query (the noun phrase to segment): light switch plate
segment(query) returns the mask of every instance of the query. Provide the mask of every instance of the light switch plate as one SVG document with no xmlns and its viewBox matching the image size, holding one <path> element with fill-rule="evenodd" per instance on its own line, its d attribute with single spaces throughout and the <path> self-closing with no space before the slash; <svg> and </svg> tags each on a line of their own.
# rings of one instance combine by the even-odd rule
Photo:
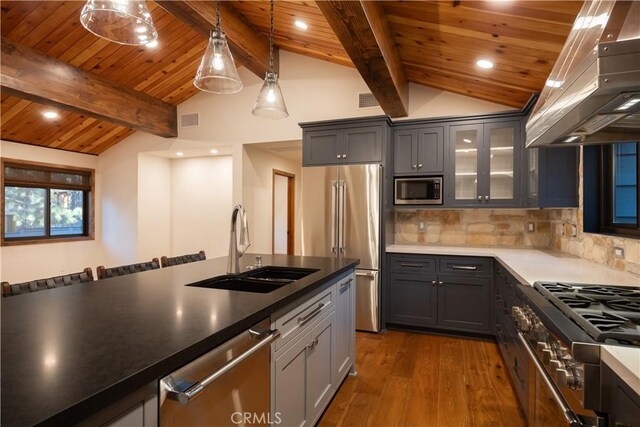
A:
<svg viewBox="0 0 640 427">
<path fill-rule="evenodd" d="M 535 223 L 533 222 L 527 222 L 527 231 L 530 232 L 535 232 Z"/>
<path fill-rule="evenodd" d="M 624 259 L 624 248 L 620 247 L 614 247 L 614 253 L 616 258 L 619 258 Z"/>
<path fill-rule="evenodd" d="M 419 230 L 424 230 L 425 226 L 424 227 L 424 222 L 420 221 L 419 224 Z"/>
<path fill-rule="evenodd" d="M 571 237 L 576 237 L 577 235 L 577 226 L 575 224 L 571 224 Z"/>
</svg>

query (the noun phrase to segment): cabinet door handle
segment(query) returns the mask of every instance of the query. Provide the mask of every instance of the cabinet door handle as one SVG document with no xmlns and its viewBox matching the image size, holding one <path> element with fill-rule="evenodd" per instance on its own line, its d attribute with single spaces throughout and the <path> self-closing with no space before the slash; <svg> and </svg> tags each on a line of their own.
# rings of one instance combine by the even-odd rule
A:
<svg viewBox="0 0 640 427">
<path fill-rule="evenodd" d="M 353 279 L 349 278 L 351 279 L 349 279 L 345 282 L 340 285 L 340 289 L 343 289 L 347 287 L 352 283 Z"/>
<path fill-rule="evenodd" d="M 438 286 L 441 286 L 445 284 L 446 283 L 442 281 L 438 281 Z"/>
<path fill-rule="evenodd" d="M 477 266 L 456 265 L 452 265 L 451 268 L 457 270 L 477 270 Z"/>
<path fill-rule="evenodd" d="M 418 268 L 422 268 L 423 266 L 423 264 L 419 263 L 401 263 L 400 266 L 403 267 Z"/>
<path fill-rule="evenodd" d="M 478 201 L 482 201 L 482 196 L 480 195 L 477 196 Z"/>
<path fill-rule="evenodd" d="M 437 286 L 437 282 L 438 283 L 436 280 L 432 280 L 431 283 L 432 285 Z"/>
<path fill-rule="evenodd" d="M 411 167 L 414 169 L 417 169 L 417 164 L 415 164 Z"/>
<path fill-rule="evenodd" d="M 306 323 L 312 319 L 320 313 L 325 306 L 327 304 L 323 303 L 320 303 L 315 309 L 308 314 L 307 315 L 298 317 L 298 323 L 302 325 Z"/>
<path fill-rule="evenodd" d="M 343 154 L 342 157 L 342 158 L 346 158 L 347 156 L 347 154 Z"/>
<path fill-rule="evenodd" d="M 418 164 L 418 168 L 422 168 L 423 166 L 423 164 Z"/>
<path fill-rule="evenodd" d="M 337 156 L 337 159 L 340 159 L 341 157 L 341 156 L 339 153 Z"/>
<path fill-rule="evenodd" d="M 485 195 L 484 198 L 484 200 L 488 201 L 489 200 L 489 196 L 487 195 Z"/>
<path fill-rule="evenodd" d="M 311 343 L 307 345 L 307 348 L 311 350 L 312 349 L 316 346 L 318 345 L 318 338 L 315 338 L 315 339 L 311 341 Z"/>
</svg>

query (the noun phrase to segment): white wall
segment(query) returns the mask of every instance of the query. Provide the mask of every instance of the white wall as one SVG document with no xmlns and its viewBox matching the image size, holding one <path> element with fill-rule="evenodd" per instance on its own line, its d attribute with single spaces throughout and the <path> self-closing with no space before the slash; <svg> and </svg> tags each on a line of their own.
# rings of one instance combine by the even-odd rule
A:
<svg viewBox="0 0 640 427">
<path fill-rule="evenodd" d="M 232 210 L 232 170 L 233 164 L 231 156 L 218 156 L 214 157 L 204 157 L 177 159 L 171 161 L 171 225 L 169 229 L 171 236 L 171 256 L 197 252 L 204 249 L 208 259 L 227 255 L 228 251 L 230 225 L 230 217 Z"/>
<path fill-rule="evenodd" d="M 159 258 L 164 255 L 170 255 L 171 249 L 171 212 L 172 190 L 172 162 L 169 158 L 140 154 L 138 158 L 137 219 L 137 261 L 143 261 L 150 260 L 155 257 Z"/>
<path fill-rule="evenodd" d="M 102 249 L 101 204 L 101 193 L 100 184 L 103 178 L 98 166 L 98 156 L 93 156 L 4 141 L 0 141 L 0 157 L 87 168 L 96 169 L 95 219 L 95 240 L 82 241 L 63 243 L 48 243 L 2 247 L 0 254 L 0 281 L 18 282 L 80 271 L 87 267 L 94 269 L 103 259 Z"/>
<path fill-rule="evenodd" d="M 272 216 L 273 168 L 295 175 L 295 238 L 294 253 L 299 255 L 301 242 L 300 237 L 300 205 L 301 195 L 300 191 L 301 169 L 301 164 L 273 154 L 256 146 L 246 145 L 243 163 L 243 204 L 247 211 L 252 245 L 250 251 L 256 253 L 272 253 Z"/>
<path fill-rule="evenodd" d="M 380 115 L 385 113 L 379 107 L 358 109 L 358 93 L 370 91 L 355 69 L 342 66 L 280 50 L 280 83 L 289 113 L 288 119 L 272 120 L 252 116 L 251 111 L 263 80 L 242 67 L 239 71 L 244 87 L 238 94 L 220 95 L 201 93 L 191 98 L 179 106 L 179 114 L 200 112 L 200 127 L 179 129 L 179 138 L 184 139 L 247 143 L 265 142 L 301 139 L 300 122 L 355 117 Z M 453 115 L 486 113 L 509 110 L 509 107 L 418 85 L 410 84 L 409 103 L 409 119 Z"/>
</svg>

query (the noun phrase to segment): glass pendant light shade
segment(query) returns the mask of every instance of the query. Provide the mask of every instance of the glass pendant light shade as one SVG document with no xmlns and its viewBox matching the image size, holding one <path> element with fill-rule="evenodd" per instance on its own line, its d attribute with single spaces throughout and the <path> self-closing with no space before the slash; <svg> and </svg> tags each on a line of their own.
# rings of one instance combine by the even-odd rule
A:
<svg viewBox="0 0 640 427">
<path fill-rule="evenodd" d="M 144 1 L 122 0 L 88 0 L 80 14 L 80 21 L 85 29 L 98 36 L 120 44 L 133 45 L 144 45 L 156 41 L 158 37 L 153 21 Z"/>
<path fill-rule="evenodd" d="M 194 81 L 194 85 L 200 90 L 219 94 L 230 94 L 239 92 L 243 88 L 243 84 L 240 78 L 227 42 L 225 36 L 222 32 L 213 31 L 206 50 L 196 74 Z"/>
<path fill-rule="evenodd" d="M 285 103 L 278 81 L 278 75 L 271 71 L 266 73 L 266 77 L 255 104 L 252 113 L 253 115 L 266 118 L 277 119 L 285 118 L 289 116 Z"/>
</svg>

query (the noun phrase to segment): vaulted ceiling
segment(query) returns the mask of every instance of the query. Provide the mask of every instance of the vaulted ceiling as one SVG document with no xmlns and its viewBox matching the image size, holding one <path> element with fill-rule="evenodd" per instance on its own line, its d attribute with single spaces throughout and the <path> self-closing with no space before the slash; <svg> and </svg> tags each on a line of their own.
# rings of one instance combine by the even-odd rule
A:
<svg viewBox="0 0 640 427">
<path fill-rule="evenodd" d="M 175 136 L 175 107 L 199 91 L 191 84 L 206 44 L 206 37 L 213 21 L 214 2 L 184 1 L 147 2 L 160 37 L 160 45 L 155 49 L 119 45 L 94 36 L 81 26 L 78 17 L 84 1 L 1 1 L 2 64 L 1 125 L 2 139 L 98 155 L 139 129 L 168 137 Z M 388 115 L 399 117 L 407 114 L 407 83 L 412 82 L 518 108 L 523 107 L 534 92 L 541 91 L 582 4 L 578 1 L 386 1 L 382 2 L 298 1 L 278 0 L 275 9 L 275 44 L 280 49 L 357 69 Z M 223 1 L 223 25 L 236 60 L 262 78 L 265 70 L 269 17 L 269 1 Z M 479 70 L 474 63 L 480 57 L 490 59 L 496 64 L 492 70 Z M 155 128 L 150 113 L 174 117 L 162 126 Z M 41 115 L 44 110 L 54 110 L 61 116 L 55 121 L 44 121 Z M 53 69 L 65 71 L 66 80 L 55 80 L 48 76 Z M 294 19 L 304 20 L 310 27 L 305 31 L 295 29 Z M 128 100 L 119 109 L 120 99 Z"/>
</svg>

